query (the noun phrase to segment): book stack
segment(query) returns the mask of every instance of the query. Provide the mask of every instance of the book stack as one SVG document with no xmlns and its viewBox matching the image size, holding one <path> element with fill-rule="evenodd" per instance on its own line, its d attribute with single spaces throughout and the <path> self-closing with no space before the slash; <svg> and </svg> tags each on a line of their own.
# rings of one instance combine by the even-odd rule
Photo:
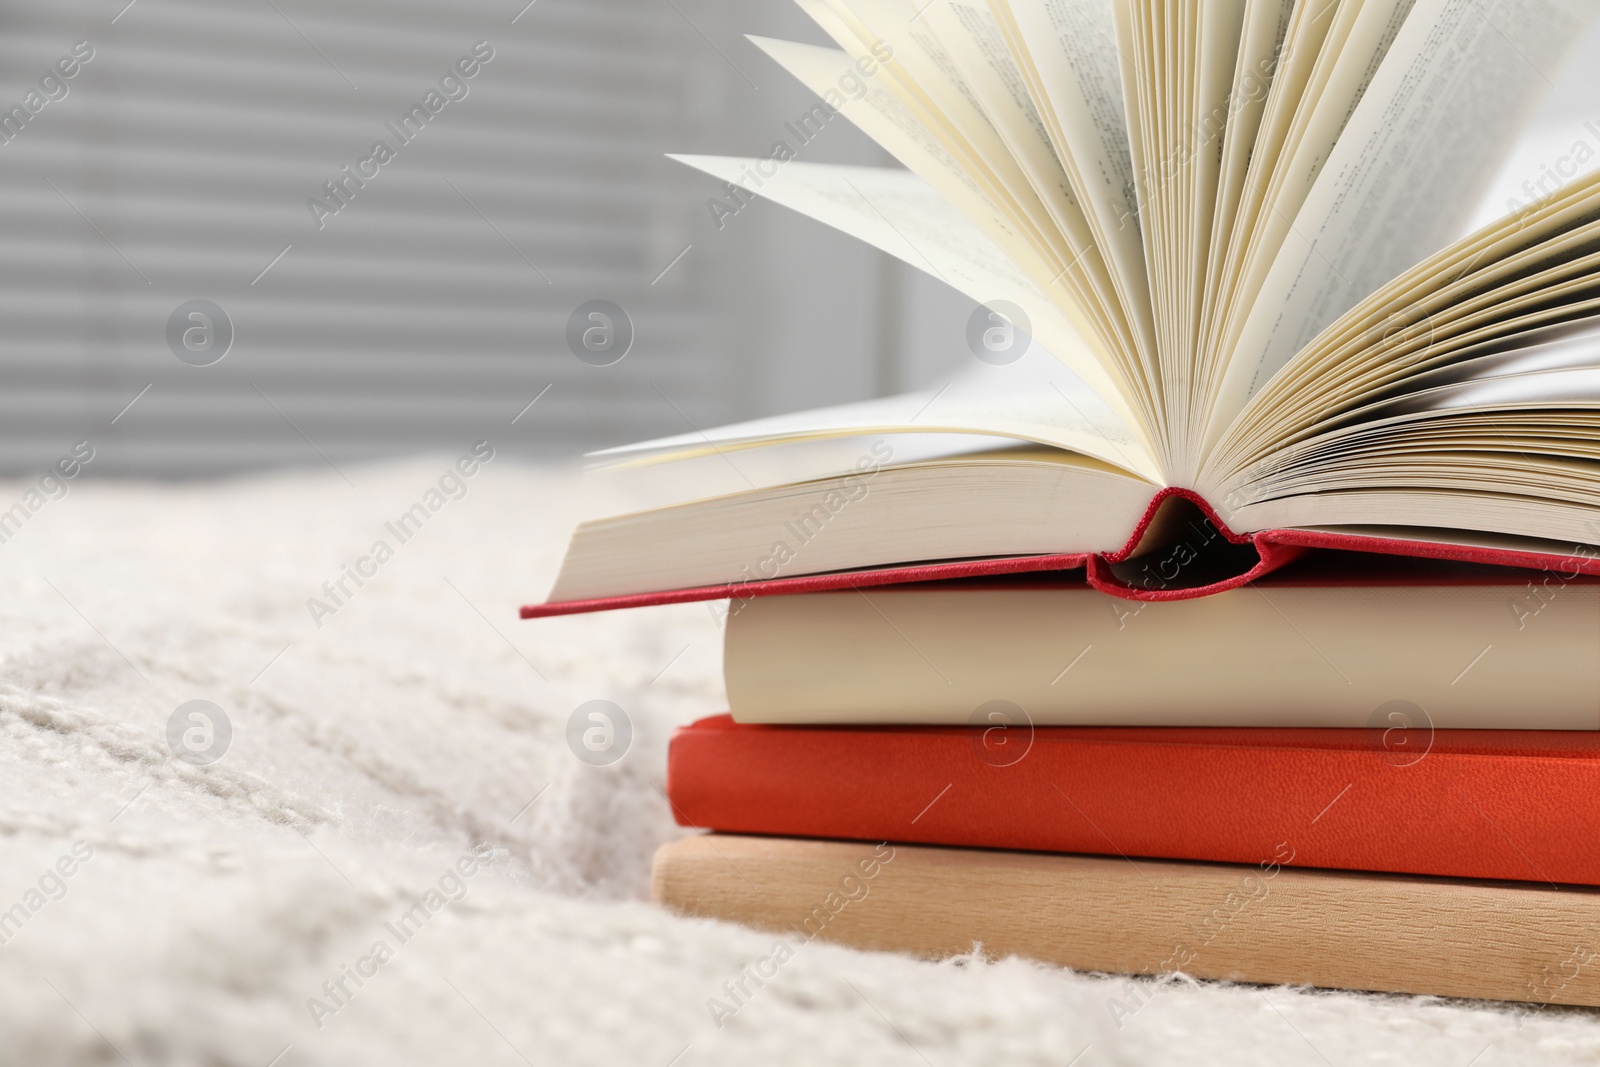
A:
<svg viewBox="0 0 1600 1067">
<path fill-rule="evenodd" d="M 1600 851 L 1600 234 L 1600 179 L 1580 179 L 1463 238 L 1455 237 L 1580 13 L 1563 0 L 1505 0 L 1487 17 L 1479 0 L 801 0 L 836 48 L 756 41 L 819 95 L 818 124 L 842 112 L 905 166 L 881 170 L 797 162 L 782 141 L 763 159 L 686 159 L 727 182 L 724 198 L 767 197 L 871 242 L 983 302 L 968 331 L 974 366 L 934 391 L 694 433 L 599 454 L 659 497 L 658 506 L 581 525 L 549 599 L 523 616 L 722 600 L 729 711 L 679 730 L 669 752 L 667 796 L 680 823 L 710 831 L 663 847 L 654 861 L 654 895 L 668 907 L 810 938 L 924 954 L 1015 953 L 1082 969 L 1600 1005 Z"/>
</svg>

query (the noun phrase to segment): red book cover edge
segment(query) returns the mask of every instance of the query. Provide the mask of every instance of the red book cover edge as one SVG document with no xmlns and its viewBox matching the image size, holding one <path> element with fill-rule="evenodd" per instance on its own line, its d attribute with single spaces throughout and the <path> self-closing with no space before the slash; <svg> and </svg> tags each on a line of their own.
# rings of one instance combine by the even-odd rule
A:
<svg viewBox="0 0 1600 1067">
<path fill-rule="evenodd" d="M 1560 569 L 1565 575 L 1600 575 L 1600 555 L 1562 555 L 1293 529 L 1268 530 L 1245 536 L 1230 531 L 1207 502 L 1189 489 L 1163 488 L 1152 499 L 1125 546 L 1113 554 L 1072 553 L 928 563 L 766 579 L 691 588 L 526 605 L 520 608 L 520 618 L 529 619 L 656 605 L 867 588 L 886 585 L 1054 571 L 1084 569 L 1086 583 L 1099 591 L 1126 599 L 1152 601 L 1191 599 L 1244 586 L 1300 557 L 1307 549 L 1331 549 L 1533 569 Z M 1131 585 L 1118 579 L 1111 566 L 1133 556 L 1161 506 L 1171 498 L 1193 503 L 1228 542 L 1253 545 L 1259 560 L 1243 573 L 1199 587 L 1157 588 Z"/>
<path fill-rule="evenodd" d="M 1600 886 L 1600 732 L 1524 731 L 1319 729 L 1074 727 L 1009 728 L 1006 743 L 1021 746 L 1008 755 L 976 728 L 739 725 L 723 714 L 678 729 L 669 747 L 667 794 L 680 825 L 729 832 L 1251 864 L 1274 862 L 1305 867 Z"/>
</svg>

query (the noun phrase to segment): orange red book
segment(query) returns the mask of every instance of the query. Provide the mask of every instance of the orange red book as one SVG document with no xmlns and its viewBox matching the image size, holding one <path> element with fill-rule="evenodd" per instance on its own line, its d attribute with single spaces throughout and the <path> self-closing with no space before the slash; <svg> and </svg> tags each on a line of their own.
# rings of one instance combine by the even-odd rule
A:
<svg viewBox="0 0 1600 1067">
<path fill-rule="evenodd" d="M 841 727 L 742 725 L 721 714 L 679 729 L 670 743 L 666 789 L 679 824 L 724 832 L 1186 860 L 1256 865 L 1268 860 L 1298 866 L 1600 887 L 1600 732 L 1423 729 L 1399 727 L 1371 730 L 1045 727 Z"/>
</svg>

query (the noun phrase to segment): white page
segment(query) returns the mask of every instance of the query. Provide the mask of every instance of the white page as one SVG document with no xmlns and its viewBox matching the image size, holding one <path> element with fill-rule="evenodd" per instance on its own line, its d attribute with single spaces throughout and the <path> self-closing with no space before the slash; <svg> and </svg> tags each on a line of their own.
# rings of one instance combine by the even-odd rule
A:
<svg viewBox="0 0 1600 1067">
<path fill-rule="evenodd" d="M 938 36 L 949 59 L 1002 138 L 1077 257 L 1095 244 L 1090 226 L 1022 76 L 1007 48 L 1001 29 L 985 5 L 964 0 L 930 0 L 920 16 Z M 1114 306 L 1120 319 L 1127 319 L 1113 291 L 1101 297 Z"/>
<path fill-rule="evenodd" d="M 1042 197 L 1078 204 L 1041 117 L 1018 68 L 1008 52 L 999 26 L 985 4 L 961 0 L 929 0 L 920 16 L 938 38 L 949 61 L 1028 175 L 1038 179 Z"/>
<path fill-rule="evenodd" d="M 1361 3 L 1315 0 L 1316 5 L 1297 8 L 1285 44 L 1286 50 L 1279 73 L 1284 92 L 1270 100 L 1268 119 L 1275 148 L 1250 173 L 1253 208 L 1243 216 L 1248 226 L 1234 238 L 1245 241 L 1231 261 L 1227 307 L 1216 332 L 1208 340 L 1225 373 L 1240 345 L 1239 339 L 1261 301 L 1261 291 L 1322 166 L 1399 33 L 1413 5 L 1412 0 L 1371 0 Z"/>
<path fill-rule="evenodd" d="M 1116 381 L 1072 321 L 1024 275 L 980 228 L 913 173 L 885 168 L 856 167 L 790 162 L 777 166 L 771 177 L 761 178 L 756 168 L 762 161 L 723 157 L 673 156 L 680 161 L 759 194 L 864 241 L 931 274 L 979 302 L 1008 301 L 1020 307 L 1029 319 L 1029 335 L 1098 393 L 1126 426 L 1138 424 Z"/>
<path fill-rule="evenodd" d="M 750 36 L 752 42 L 805 86 L 826 101 L 843 98 L 838 110 L 894 157 L 940 191 L 965 214 L 987 230 L 1014 260 L 1035 258 L 1002 207 L 988 193 L 938 136 L 911 107 L 879 83 L 862 79 L 852 57 L 843 51 L 781 40 Z M 845 96 L 842 85 L 864 83 L 866 87 L 860 96 Z"/>
<path fill-rule="evenodd" d="M 855 27 L 858 23 L 853 23 L 840 14 L 827 0 L 795 0 L 797 6 L 821 28 L 831 38 L 842 47 L 848 42 L 858 42 L 866 44 L 870 50 L 871 42 L 861 42 Z"/>
<path fill-rule="evenodd" d="M 1118 4 L 1117 28 L 1126 98 L 1130 107 L 1129 130 L 1140 195 L 1141 226 L 1159 344 L 1161 382 L 1171 440 L 1187 441 L 1189 425 L 1205 414 L 1195 410 L 1191 390 L 1196 363 L 1199 310 L 1221 159 L 1223 122 L 1239 56 L 1244 0 L 1206 0 L 1206 4 L 1180 3 L 1152 12 L 1139 5 Z"/>
<path fill-rule="evenodd" d="M 876 434 L 974 434 L 974 447 L 986 447 L 995 436 L 1062 448 L 1096 458 L 1160 485 L 1159 472 L 1134 433 L 1087 387 L 1040 346 L 1034 345 L 1014 364 L 1002 366 L 972 365 L 945 386 L 917 393 L 782 415 L 605 450 L 591 455 L 607 462 L 700 455 L 721 450 L 834 436 Z M 739 463 L 736 451 L 730 457 L 735 468 Z"/>
<path fill-rule="evenodd" d="M 1291 149 L 1291 130 L 1341 0 L 1298 0 L 1290 7 L 1288 20 L 1271 57 L 1271 79 L 1262 111 L 1249 142 L 1239 195 L 1217 276 L 1217 285 L 1208 314 L 1204 343 L 1213 373 L 1207 384 L 1214 393 L 1219 363 L 1225 366 L 1233 351 L 1238 324 L 1255 293 L 1246 280 L 1254 249 L 1259 246 L 1264 214 L 1270 211 L 1269 187 L 1281 161 Z"/>
<path fill-rule="evenodd" d="M 1145 341 L 1137 335 L 1086 216 L 1053 145 L 1022 74 L 1008 50 L 1000 28 L 984 3 L 970 0 L 925 0 L 919 21 L 934 32 L 943 48 L 943 53 L 1004 142 L 1049 217 L 1047 222 L 1059 234 L 1060 252 L 1068 257 L 1064 280 L 1105 325 L 1107 347 L 1125 366 L 1125 374 L 1142 374 L 1133 356 Z"/>
<path fill-rule="evenodd" d="M 884 469 L 952 458 L 1038 450 L 1035 445 L 1015 439 L 967 433 L 952 434 L 899 432 L 893 435 L 891 459 L 882 462 L 884 435 L 853 435 L 787 440 L 755 448 L 719 452 L 706 449 L 702 454 L 652 453 L 621 458 L 603 453 L 591 455 L 587 473 L 626 498 L 634 512 L 749 491 L 779 488 L 827 478 L 860 474 L 863 462 L 879 462 Z"/>
<path fill-rule="evenodd" d="M 1188 291 L 1186 349 L 1193 364 L 1198 362 L 1199 319 L 1202 315 L 1213 239 L 1219 230 L 1231 225 L 1233 189 L 1227 211 L 1219 215 L 1219 200 L 1223 195 L 1227 134 L 1245 112 L 1259 113 L 1264 91 L 1244 99 L 1235 83 L 1246 48 L 1245 31 L 1248 6 L 1245 0 L 1217 0 L 1203 3 L 1199 9 L 1200 44 L 1195 115 L 1184 130 L 1182 153 L 1190 159 L 1194 185 L 1193 217 L 1188 221 L 1190 247 L 1184 283 Z M 1257 68 L 1249 70 L 1254 85 L 1266 85 Z M 1249 41 L 1253 53 L 1257 40 Z M 1256 61 L 1252 53 L 1246 61 Z M 1256 4 L 1258 12 L 1266 5 Z"/>
<path fill-rule="evenodd" d="M 1563 408 L 1579 407 L 1589 409 L 1600 408 L 1600 366 L 1591 365 L 1518 373 L 1510 373 L 1448 385 L 1410 395 L 1378 409 L 1379 414 L 1397 413 L 1458 411 L 1478 409 L 1502 409 L 1510 407 Z"/>
<path fill-rule="evenodd" d="M 1217 440 L 1250 396 L 1323 328 L 1391 278 L 1445 244 L 1458 231 L 1514 133 L 1519 119 L 1548 83 L 1543 72 L 1555 69 L 1567 43 L 1574 38 L 1590 5 L 1579 0 L 1419 0 L 1318 176 L 1257 298 L 1225 377 L 1207 443 Z"/>
<path fill-rule="evenodd" d="M 901 103 L 926 115 L 929 132 L 940 138 L 960 162 L 965 172 L 977 179 L 992 200 L 1008 212 L 1021 233 L 1050 264 L 1046 278 L 1052 278 L 1075 259 L 1080 248 L 1070 247 L 995 125 L 930 26 L 919 17 L 919 7 L 908 0 L 826 0 L 833 17 L 818 22 L 825 30 L 841 24 L 852 28 L 853 36 L 836 40 L 852 59 L 860 60 L 870 55 L 874 45 L 893 54 L 881 62 L 884 76 L 876 79 L 901 96 Z M 804 0 L 802 7 L 810 12 L 816 5 L 815 0 Z"/>
<path fill-rule="evenodd" d="M 1439 386 L 1449 386 L 1506 375 L 1574 368 L 1600 366 L 1600 320 L 1589 318 L 1548 326 L 1471 346 L 1451 356 L 1449 362 L 1398 382 L 1390 389 L 1407 394 L 1416 393 Z"/>
<path fill-rule="evenodd" d="M 1032 321 L 1032 334 L 1067 363 L 1084 362 L 1092 368 L 1100 366 L 1066 318 L 978 225 L 917 174 L 895 168 L 787 162 L 763 176 L 757 166 L 770 160 L 674 154 L 670 157 L 852 235 L 938 278 L 977 300 L 1006 299 L 1018 304 Z"/>
<path fill-rule="evenodd" d="M 918 7 L 907 0 L 824 0 L 843 25 L 858 26 L 857 37 L 886 42 L 894 51 L 888 66 L 901 68 L 912 87 L 926 94 L 928 102 L 947 119 L 953 129 L 970 142 L 984 161 L 1009 156 L 989 116 L 930 26 L 920 21 Z M 802 1 L 802 8 L 809 11 L 813 4 Z M 853 51 L 845 41 L 840 46 Z"/>
<path fill-rule="evenodd" d="M 1208 403 L 1226 355 L 1211 344 L 1219 320 L 1225 317 L 1224 297 L 1237 279 L 1228 277 L 1225 265 L 1237 261 L 1238 252 L 1230 247 L 1246 193 L 1246 179 L 1265 117 L 1270 88 L 1275 78 L 1294 5 L 1292 0 L 1248 0 L 1242 37 L 1225 118 L 1223 157 L 1219 174 L 1216 207 L 1211 226 L 1198 332 L 1196 388 L 1200 407 Z M 1202 436 L 1210 412 L 1199 412 L 1199 431 Z"/>
<path fill-rule="evenodd" d="M 1244 189 L 1245 176 L 1266 109 L 1267 96 L 1278 64 L 1294 0 L 1248 0 L 1245 24 L 1225 117 L 1224 150 L 1212 229 L 1203 314 L 1207 324 L 1215 312 L 1214 304 L 1221 282 L 1220 274 Z"/>
<path fill-rule="evenodd" d="M 992 199 L 909 106 L 883 86 L 869 82 L 863 97 L 843 100 L 840 112 L 909 169 L 922 178 L 991 238 L 1018 269 L 1068 318 L 1080 336 L 1099 346 L 1096 352 L 1113 366 L 1117 366 L 1113 334 L 1105 320 L 1096 315 L 1097 305 L 1086 306 L 1067 282 L 1065 270 L 1037 250 L 1007 211 Z M 753 41 L 806 86 L 826 99 L 847 76 L 860 83 L 857 68 L 846 53 L 833 49 L 753 37 Z M 1081 372 L 1098 386 L 1116 380 L 1115 391 L 1122 392 L 1124 378 L 1085 368 Z M 919 257 L 907 261 L 938 275 L 927 260 Z M 997 293 L 974 297 L 982 302 L 998 298 Z M 752 187 L 748 177 L 739 183 Z M 754 188 L 761 189 L 759 173 Z"/>
<path fill-rule="evenodd" d="M 1053 135 L 1062 138 L 1057 152 L 1073 177 L 1100 247 L 1117 276 L 1130 318 L 1150 324 L 1149 287 L 1139 225 L 1137 191 L 1111 0 L 992 0 L 991 5 L 1003 26 L 1008 20 L 1018 31 L 1012 47 L 1025 50 L 1026 60 L 1036 73 L 1054 124 Z"/>
</svg>

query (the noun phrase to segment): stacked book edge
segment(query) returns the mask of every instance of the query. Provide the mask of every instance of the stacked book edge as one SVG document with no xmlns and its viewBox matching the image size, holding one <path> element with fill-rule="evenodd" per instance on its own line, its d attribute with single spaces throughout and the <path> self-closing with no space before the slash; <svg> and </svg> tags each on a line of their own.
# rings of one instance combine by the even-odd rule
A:
<svg viewBox="0 0 1600 1067">
<path fill-rule="evenodd" d="M 774 932 L 794 947 L 817 938 L 861 948 L 947 958 L 980 949 L 986 956 L 1018 955 L 1086 971 L 1157 975 L 1178 971 L 1201 978 L 1553 1004 L 1600 1005 L 1600 968 L 1594 948 L 1600 892 L 1590 888 L 1292 868 L 1267 857 L 1259 864 L 1240 865 L 714 834 L 688 837 L 659 849 L 652 872 L 653 899 L 683 914 L 726 920 Z M 1119 1023 L 1142 1007 L 1151 990 L 1112 999 L 1107 1006 Z"/>
</svg>

